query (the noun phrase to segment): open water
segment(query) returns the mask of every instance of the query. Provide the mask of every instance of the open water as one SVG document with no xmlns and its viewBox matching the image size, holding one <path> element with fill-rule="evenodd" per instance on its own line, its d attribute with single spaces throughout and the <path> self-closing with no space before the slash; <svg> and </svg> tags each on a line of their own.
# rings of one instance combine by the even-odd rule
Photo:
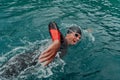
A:
<svg viewBox="0 0 120 80">
<path fill-rule="evenodd" d="M 81 40 L 77 45 L 69 47 L 67 55 L 62 59 L 58 58 L 56 58 L 54 62 L 49 65 L 49 67 L 44 68 L 38 64 L 31 67 L 29 67 L 23 71 L 16 77 L 12 78 L 12 80 L 120 80 L 120 0 L 0 0 L 0 68 L 2 68 L 9 59 L 14 57 L 17 54 L 24 53 L 24 51 L 33 51 L 33 53 L 35 49 L 39 49 L 35 52 L 38 53 L 44 50 L 49 44 L 45 42 L 50 40 L 50 38 L 48 30 L 48 25 L 50 21 L 56 21 L 62 33 L 65 35 L 67 28 L 73 25 L 77 25 L 81 27 L 83 31 L 83 35 Z M 86 29 L 90 29 L 91 31 L 92 32 L 87 32 Z"/>
</svg>

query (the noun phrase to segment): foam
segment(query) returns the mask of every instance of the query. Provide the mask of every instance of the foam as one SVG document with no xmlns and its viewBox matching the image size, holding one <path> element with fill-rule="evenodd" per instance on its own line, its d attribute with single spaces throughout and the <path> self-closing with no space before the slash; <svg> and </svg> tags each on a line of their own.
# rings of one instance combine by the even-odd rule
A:
<svg viewBox="0 0 120 80">
<path fill-rule="evenodd" d="M 62 72 L 64 71 L 64 67 L 65 63 L 62 59 L 59 58 L 59 54 L 58 54 L 52 63 L 51 63 L 46 67 L 42 66 L 38 60 L 38 63 L 36 65 L 30 66 L 23 70 L 24 71 L 19 72 L 20 74 L 16 77 L 18 78 L 14 77 L 11 78 L 15 79 L 26 79 L 29 77 L 27 76 L 33 75 L 37 77 L 38 78 L 44 78 L 42 77 L 46 78 L 51 76 L 52 74 L 53 76 L 53 72 L 52 69 L 59 67 L 59 71 Z M 47 40 L 38 41 L 38 40 L 34 42 L 25 41 L 23 40 L 22 42 L 27 45 L 23 47 L 19 46 L 21 47 L 17 47 L 6 53 L 1 57 L 0 58 L 1 61 L 4 62 L 5 62 L 7 58 L 8 61 L 8 58 L 12 58 L 11 59 L 15 58 L 15 55 L 18 54 L 24 54 L 24 53 L 26 50 L 35 51 L 33 52 L 37 54 L 34 56 L 35 58 L 38 57 L 39 54 L 41 54 L 41 52 L 45 50 L 48 46 L 49 45 L 51 44 L 51 40 L 50 42 L 49 39 L 45 39 Z M 14 61 L 10 64 L 14 64 L 17 62 L 15 61 Z M 8 65 L 3 65 L 6 66 Z M 13 57 L 10 57 L 11 56 Z"/>
</svg>

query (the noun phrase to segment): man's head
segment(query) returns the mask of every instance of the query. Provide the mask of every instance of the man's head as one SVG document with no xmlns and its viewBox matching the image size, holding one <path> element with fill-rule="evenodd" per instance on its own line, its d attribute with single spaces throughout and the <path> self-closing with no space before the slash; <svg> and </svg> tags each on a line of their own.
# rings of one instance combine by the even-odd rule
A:
<svg viewBox="0 0 120 80">
<path fill-rule="evenodd" d="M 73 27 L 69 27 L 69 29 L 68 29 L 66 37 L 68 44 L 74 45 L 75 44 L 81 39 L 81 35 L 82 35 L 80 28 L 77 26 L 71 26 Z"/>
</svg>

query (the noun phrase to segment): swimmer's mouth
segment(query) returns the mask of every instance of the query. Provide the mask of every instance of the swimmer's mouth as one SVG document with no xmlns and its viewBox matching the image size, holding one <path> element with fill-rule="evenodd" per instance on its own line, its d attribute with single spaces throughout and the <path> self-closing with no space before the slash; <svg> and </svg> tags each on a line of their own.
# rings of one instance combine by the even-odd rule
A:
<svg viewBox="0 0 120 80">
<path fill-rule="evenodd" d="M 74 40 L 73 41 L 75 45 L 76 43 L 78 42 Z"/>
</svg>

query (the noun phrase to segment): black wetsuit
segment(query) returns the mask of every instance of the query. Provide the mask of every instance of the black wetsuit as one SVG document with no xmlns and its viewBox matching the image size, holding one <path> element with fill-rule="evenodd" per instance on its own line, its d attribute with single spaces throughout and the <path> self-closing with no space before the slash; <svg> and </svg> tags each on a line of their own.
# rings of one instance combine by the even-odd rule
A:
<svg viewBox="0 0 120 80">
<path fill-rule="evenodd" d="M 40 54 L 35 54 L 37 53 L 31 52 L 27 52 L 25 53 L 16 55 L 16 56 L 11 58 L 1 69 L 0 71 L 1 75 L 0 73 L 0 79 L 3 77 L 9 79 L 7 78 L 14 77 L 15 77 L 19 75 L 21 71 L 22 71 L 28 67 L 35 65 L 36 65 L 37 61 L 38 63 L 38 58 Z M 67 43 L 63 35 L 60 33 L 61 43 L 60 49 L 58 50 L 62 53 L 60 53 L 60 57 L 63 57 L 67 51 Z M 53 23 L 50 23 L 49 26 L 49 31 L 51 29 L 55 29 L 59 30 L 57 26 L 58 25 L 53 25 Z M 37 58 L 36 56 L 37 55 Z"/>
</svg>

